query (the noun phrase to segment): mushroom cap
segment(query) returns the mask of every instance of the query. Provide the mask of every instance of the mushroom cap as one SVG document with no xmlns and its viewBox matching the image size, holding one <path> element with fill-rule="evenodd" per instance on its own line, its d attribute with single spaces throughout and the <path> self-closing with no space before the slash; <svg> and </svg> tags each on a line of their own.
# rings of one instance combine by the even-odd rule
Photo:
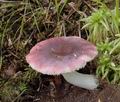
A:
<svg viewBox="0 0 120 102">
<path fill-rule="evenodd" d="M 86 64 L 88 62 L 92 60 L 97 54 L 98 53 L 95 46 L 89 42 L 88 41 L 76 36 L 70 36 L 68 37 L 56 37 L 45 40 L 38 43 L 31 49 L 29 54 L 26 57 L 27 62 L 28 62 L 33 69 L 44 74 L 52 75 L 56 75 L 64 73 L 70 72 L 83 68 Z"/>
</svg>

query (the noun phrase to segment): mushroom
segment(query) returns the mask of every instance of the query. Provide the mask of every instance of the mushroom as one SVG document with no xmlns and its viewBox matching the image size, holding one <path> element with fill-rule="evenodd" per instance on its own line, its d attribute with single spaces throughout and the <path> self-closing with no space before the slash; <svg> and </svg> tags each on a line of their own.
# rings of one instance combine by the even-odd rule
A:
<svg viewBox="0 0 120 102">
<path fill-rule="evenodd" d="M 38 43 L 31 49 L 29 54 L 26 57 L 27 62 L 28 62 L 33 69 L 44 74 L 53 75 L 58 75 L 62 74 L 65 80 L 70 83 L 76 86 L 87 89 L 91 90 L 96 89 L 99 84 L 98 79 L 94 76 L 96 75 L 83 74 L 76 71 L 74 70 L 78 70 L 81 69 L 85 67 L 86 63 L 94 59 L 98 52 L 97 52 L 96 48 L 92 43 L 88 42 L 88 41 L 76 36 L 72 36 L 66 37 L 62 36 L 64 37 L 56 37 L 45 40 Z"/>
</svg>

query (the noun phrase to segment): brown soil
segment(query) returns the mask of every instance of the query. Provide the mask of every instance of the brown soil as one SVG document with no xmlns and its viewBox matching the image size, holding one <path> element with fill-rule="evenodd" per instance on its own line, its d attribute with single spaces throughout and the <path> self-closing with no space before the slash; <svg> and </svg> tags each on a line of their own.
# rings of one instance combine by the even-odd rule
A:
<svg viewBox="0 0 120 102">
<path fill-rule="evenodd" d="M 38 88 L 37 91 L 32 93 L 29 95 L 27 94 L 23 96 L 22 102 L 120 102 L 120 87 L 118 86 L 113 85 L 109 85 L 105 83 L 102 83 L 101 87 L 100 88 L 93 91 L 93 90 L 91 91 L 87 90 L 74 86 L 73 86 L 66 82 L 63 82 L 64 86 L 64 88 L 61 88 L 61 92 L 60 90 L 57 95 L 56 93 L 57 93 L 56 91 L 54 89 L 55 86 L 54 85 L 52 82 L 49 84 L 46 82 L 43 83 L 45 84 Z"/>
<path fill-rule="evenodd" d="M 71 85 L 64 80 L 62 76 L 56 76 L 40 75 L 40 80 L 39 78 L 32 81 L 30 84 L 31 91 L 27 91 L 27 93 L 26 93 L 21 97 L 21 101 L 19 102 L 120 102 L 120 86 L 115 85 L 111 85 L 105 82 L 106 81 L 101 81 L 100 84 L 99 88 L 95 90 L 87 90 Z M 88 63 L 86 67 L 84 69 L 80 70 L 80 72 L 89 73 L 95 73 L 95 68 L 96 64 L 94 63 Z"/>
</svg>

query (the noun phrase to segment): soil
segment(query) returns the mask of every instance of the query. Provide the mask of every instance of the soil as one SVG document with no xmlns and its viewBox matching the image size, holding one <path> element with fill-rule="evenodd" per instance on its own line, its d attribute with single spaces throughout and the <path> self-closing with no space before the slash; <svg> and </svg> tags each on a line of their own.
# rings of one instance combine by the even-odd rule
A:
<svg viewBox="0 0 120 102">
<path fill-rule="evenodd" d="M 66 82 L 64 83 L 65 85 L 65 89 L 66 87 L 68 88 L 63 91 L 67 94 L 63 94 L 63 92 L 60 97 L 54 96 L 53 90 L 50 90 L 50 86 L 48 86 L 49 88 L 44 89 L 44 88 L 39 91 L 39 92 L 32 95 L 28 95 L 28 93 L 25 97 L 24 95 L 22 102 L 120 102 L 120 96 L 119 98 L 120 92 L 120 87 L 113 85 L 104 84 L 100 89 L 97 89 L 93 91 L 87 90 L 74 86 L 71 85 Z"/>
<path fill-rule="evenodd" d="M 21 102 L 120 102 L 120 96 L 119 98 L 120 92 L 120 86 L 108 84 L 106 81 L 100 81 L 100 86 L 95 90 L 87 90 L 71 85 L 64 80 L 62 76 L 56 76 L 40 75 L 41 80 L 39 78 L 34 80 L 34 81 L 30 83 L 31 91 L 23 95 L 21 99 L 22 99 Z M 91 74 L 89 73 L 94 73 L 94 67 L 92 67 L 90 69 L 90 63 L 82 70 L 79 71 Z M 87 70 L 89 66 L 90 70 L 85 71 Z M 93 66 L 93 64 L 91 65 Z M 56 83 L 55 81 L 56 79 Z"/>
</svg>

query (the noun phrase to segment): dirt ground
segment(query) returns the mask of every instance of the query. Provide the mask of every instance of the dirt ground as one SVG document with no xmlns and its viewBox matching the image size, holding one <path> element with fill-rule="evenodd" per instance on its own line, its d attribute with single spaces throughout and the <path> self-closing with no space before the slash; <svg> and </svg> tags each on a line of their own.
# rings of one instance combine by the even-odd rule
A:
<svg viewBox="0 0 120 102">
<path fill-rule="evenodd" d="M 23 95 L 20 102 L 120 102 L 120 86 L 109 84 L 105 81 L 103 81 L 103 80 L 99 82 L 100 84 L 98 88 L 99 89 L 93 90 L 86 90 L 72 85 L 66 82 L 62 76 L 57 76 L 57 80 L 55 77 L 55 76 L 44 75 L 40 75 L 40 78 L 33 80 L 30 84 L 31 91 L 27 91 L 27 93 L 23 94 Z M 86 67 L 78 72 L 84 73 L 83 72 L 88 74 L 93 73 L 91 74 L 95 73 L 96 64 L 94 63 L 88 63 Z M 55 83 L 55 79 L 56 81 L 56 86 Z"/>
<path fill-rule="evenodd" d="M 59 96 L 60 94 L 60 97 L 58 97 L 54 96 L 53 90 L 51 90 L 53 86 L 52 85 L 52 84 L 45 88 L 45 87 L 41 89 L 38 93 L 34 93 L 33 91 L 33 94 L 29 95 L 28 94 L 24 96 L 22 102 L 120 102 L 120 87 L 113 85 L 107 85 L 109 84 L 102 85 L 99 89 L 92 91 L 87 90 L 73 86 L 69 84 L 66 82 L 65 81 L 65 86 L 64 90 L 62 89 L 65 93 L 64 95 L 60 90 Z"/>
</svg>

